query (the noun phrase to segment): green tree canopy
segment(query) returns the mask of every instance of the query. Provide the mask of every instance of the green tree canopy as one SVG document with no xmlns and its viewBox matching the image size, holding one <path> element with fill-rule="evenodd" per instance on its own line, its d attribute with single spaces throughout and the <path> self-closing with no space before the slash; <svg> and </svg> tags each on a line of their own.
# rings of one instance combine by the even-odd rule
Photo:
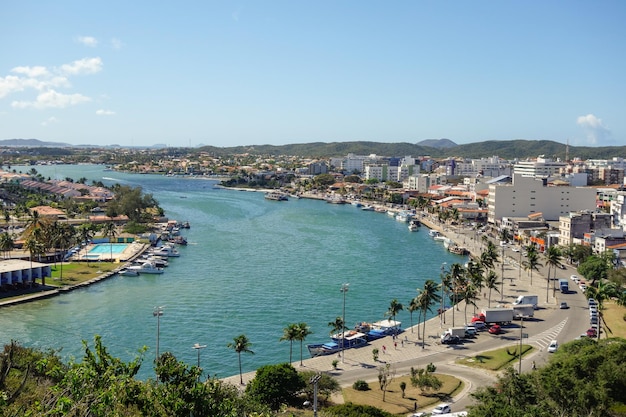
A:
<svg viewBox="0 0 626 417">
<path fill-rule="evenodd" d="M 273 410 L 278 410 L 282 404 L 293 405 L 297 405 L 297 394 L 305 387 L 305 383 L 303 379 L 291 365 L 285 364 L 263 366 L 258 369 L 254 378 L 246 387 L 246 394 L 262 404 L 268 405 Z"/>
</svg>

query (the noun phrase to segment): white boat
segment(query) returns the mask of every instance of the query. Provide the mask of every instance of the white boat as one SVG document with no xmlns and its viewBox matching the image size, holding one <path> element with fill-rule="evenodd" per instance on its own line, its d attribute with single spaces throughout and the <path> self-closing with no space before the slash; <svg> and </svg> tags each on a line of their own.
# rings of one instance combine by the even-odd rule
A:
<svg viewBox="0 0 626 417">
<path fill-rule="evenodd" d="M 136 271 L 141 274 L 163 274 L 164 270 L 163 269 L 158 267 L 151 262 L 145 262 L 140 265 L 133 265 L 127 268 L 127 269 L 131 270 Z"/>
<path fill-rule="evenodd" d="M 181 255 L 180 254 L 177 249 L 176 250 L 173 246 L 165 245 L 158 248 L 155 248 L 151 253 L 155 256 L 174 257 L 178 257 Z"/>
<path fill-rule="evenodd" d="M 137 270 L 125 268 L 119 271 L 118 274 L 122 276 L 135 276 L 133 277 L 139 276 L 139 272 Z"/>
<path fill-rule="evenodd" d="M 286 201 L 289 199 L 288 198 L 284 193 L 272 191 L 270 192 L 265 193 L 265 199 L 277 201 Z"/>
<path fill-rule="evenodd" d="M 444 237 L 446 236 L 440 235 L 438 235 L 434 237 L 434 240 L 439 241 L 445 241 L 449 238 Z"/>
<path fill-rule="evenodd" d="M 373 211 L 376 209 L 373 206 L 367 205 L 362 207 L 361 206 L 361 210 L 366 211 Z"/>
<path fill-rule="evenodd" d="M 408 226 L 409 231 L 418 231 L 419 227 L 415 222 L 410 222 Z"/>
<path fill-rule="evenodd" d="M 434 238 L 438 236 L 440 236 L 440 235 L 439 231 L 435 230 L 436 229 L 433 229 L 429 230 L 429 236 Z"/>
<path fill-rule="evenodd" d="M 351 202 L 351 206 L 352 205 L 356 207 L 362 207 L 362 203 L 360 201 L 356 200 L 355 200 Z"/>
<path fill-rule="evenodd" d="M 403 212 L 399 212 L 401 213 L 396 214 L 395 219 L 398 221 L 405 222 L 409 222 L 410 219 L 412 215 L 408 213 Z"/>
</svg>

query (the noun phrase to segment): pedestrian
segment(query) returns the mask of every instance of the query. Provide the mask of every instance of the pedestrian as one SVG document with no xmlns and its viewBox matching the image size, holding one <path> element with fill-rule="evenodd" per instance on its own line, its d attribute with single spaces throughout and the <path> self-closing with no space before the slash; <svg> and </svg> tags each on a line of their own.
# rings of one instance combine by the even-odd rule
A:
<svg viewBox="0 0 626 417">
<path fill-rule="evenodd" d="M 401 347 L 404 347 L 404 340 L 401 340 Z"/>
<path fill-rule="evenodd" d="M 417 402 L 414 402 L 414 411 L 418 410 L 417 409 Z"/>
<path fill-rule="evenodd" d="M 397 341 L 394 341 L 394 349 L 397 350 Z"/>
<path fill-rule="evenodd" d="M 536 370 L 536 364 L 534 360 L 532 363 L 532 370 Z"/>
<path fill-rule="evenodd" d="M 384 345 L 382 346 L 383 354 L 386 354 L 386 346 Z"/>
</svg>

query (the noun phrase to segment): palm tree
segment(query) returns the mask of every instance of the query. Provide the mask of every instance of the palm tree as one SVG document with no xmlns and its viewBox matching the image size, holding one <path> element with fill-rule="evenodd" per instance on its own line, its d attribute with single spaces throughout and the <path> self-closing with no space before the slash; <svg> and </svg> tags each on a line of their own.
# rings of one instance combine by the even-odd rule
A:
<svg viewBox="0 0 626 417">
<path fill-rule="evenodd" d="M 27 239 L 36 229 L 43 229 L 48 223 L 47 219 L 40 217 L 38 210 L 31 210 L 29 219 L 26 222 L 24 228 L 24 235 Z"/>
<path fill-rule="evenodd" d="M 498 277 L 496 273 L 492 270 L 490 271 L 489 271 L 485 280 L 485 284 L 486 286 L 489 290 L 488 307 L 490 307 L 491 298 L 491 294 L 492 290 L 497 290 L 495 291 L 499 293 L 497 286 L 501 283 L 498 281 Z"/>
<path fill-rule="evenodd" d="M 0 235 L 0 249 L 4 254 L 4 258 L 6 259 L 14 247 L 15 243 L 13 237 L 7 232 L 5 232 Z"/>
<path fill-rule="evenodd" d="M 86 248 L 88 243 L 93 237 L 94 235 L 94 229 L 92 224 L 83 224 L 79 226 L 78 225 L 78 230 L 79 238 L 80 242 L 84 244 Z"/>
<path fill-rule="evenodd" d="M 60 279 L 62 282 L 63 267 L 63 263 L 67 249 L 73 244 L 76 234 L 75 230 L 72 225 L 66 224 L 57 224 L 56 222 L 54 223 L 58 225 L 55 227 L 56 233 L 55 240 L 61 250 L 62 255 L 60 265 Z"/>
<path fill-rule="evenodd" d="M 29 251 L 30 255 L 31 282 L 32 285 L 32 264 L 34 255 L 40 255 L 43 251 L 43 245 L 39 239 L 41 234 L 40 229 L 36 229 L 36 231 L 29 236 L 26 240 L 24 244 L 24 248 Z M 42 286 L 45 286 L 45 278 L 42 274 Z"/>
<path fill-rule="evenodd" d="M 293 340 L 297 340 L 298 334 L 298 329 L 297 324 L 294 323 L 289 325 L 283 329 L 283 336 L 278 340 L 283 341 L 288 340 L 290 343 L 289 363 L 292 363 L 292 352 Z"/>
<path fill-rule="evenodd" d="M 112 222 L 107 222 L 103 227 L 102 231 L 104 235 L 104 236 L 108 237 L 110 245 L 110 257 L 111 261 L 113 259 L 112 254 L 112 245 L 113 241 L 117 235 L 116 227 L 114 223 Z"/>
<path fill-rule="evenodd" d="M 331 327 L 330 335 L 332 336 L 336 334 L 344 332 L 347 328 L 344 323 L 342 317 L 338 317 L 333 321 L 328 323 L 328 326 Z"/>
<path fill-rule="evenodd" d="M 419 306 L 417 301 L 417 297 L 416 297 L 412 299 L 411 299 L 408 305 L 407 310 L 409 311 L 410 315 L 410 321 L 411 331 L 413 334 L 413 325 L 412 316 L 413 312 L 417 311 L 419 310 Z M 418 334 L 419 336 L 419 332 L 418 330 Z"/>
<path fill-rule="evenodd" d="M 543 265 L 539 262 L 538 255 L 535 250 L 527 253 L 527 260 L 523 261 L 522 265 L 524 266 L 524 269 L 528 270 L 530 275 L 530 284 L 532 287 L 532 278 L 533 270 L 539 272 L 538 267 L 539 267 Z"/>
<path fill-rule="evenodd" d="M 422 290 L 418 289 L 419 294 L 417 298 L 417 303 L 422 313 L 422 337 L 422 350 L 425 346 L 425 336 L 426 314 L 427 311 L 431 311 L 433 305 L 440 301 L 441 297 L 439 294 L 439 285 L 432 280 L 427 280 L 424 285 L 424 287 Z"/>
<path fill-rule="evenodd" d="M 470 282 L 465 287 L 463 291 L 463 298 L 465 302 L 464 312 L 465 324 L 467 324 L 467 306 L 470 304 L 475 307 L 479 292 L 477 288 Z"/>
<path fill-rule="evenodd" d="M 484 285 L 484 270 L 482 265 L 480 262 L 476 262 L 470 259 L 466 268 L 469 279 L 470 284 L 477 290 L 477 295 L 480 296 Z M 473 307 L 476 307 L 475 303 Z"/>
<path fill-rule="evenodd" d="M 297 336 L 295 340 L 299 341 L 300 343 L 300 366 L 303 366 L 303 343 L 307 336 L 313 333 L 310 329 L 310 327 L 304 322 L 299 322 L 296 327 L 297 331 Z"/>
<path fill-rule="evenodd" d="M 243 385 L 242 371 L 241 358 L 241 353 L 245 353 L 254 354 L 254 352 L 249 348 L 253 345 L 243 333 L 233 339 L 233 343 L 228 343 L 227 347 L 234 350 L 238 354 L 238 358 L 240 378 L 240 384 Z"/>
<path fill-rule="evenodd" d="M 397 314 L 398 313 L 404 309 L 403 304 L 399 303 L 397 299 L 393 299 L 390 303 L 390 305 L 388 311 L 384 314 L 391 317 L 394 322 Z M 395 328 L 395 322 L 394 324 L 394 330 Z"/>
<path fill-rule="evenodd" d="M 550 270 L 553 269 L 554 271 L 554 279 L 555 281 L 553 285 L 553 297 L 556 291 L 556 272 L 557 268 L 561 263 L 562 256 L 559 248 L 555 246 L 550 246 L 545 254 L 546 262 L 547 267 L 548 266 L 547 282 L 546 297 L 546 302 L 548 302 L 548 297 L 550 278 Z"/>
<path fill-rule="evenodd" d="M 455 263 L 451 265 L 450 272 L 453 301 L 454 306 L 452 310 L 453 314 L 453 320 L 452 325 L 455 326 L 455 310 L 459 307 L 457 306 L 458 300 L 458 295 L 461 289 L 466 283 L 464 275 L 465 275 L 465 269 L 459 263 Z"/>
</svg>

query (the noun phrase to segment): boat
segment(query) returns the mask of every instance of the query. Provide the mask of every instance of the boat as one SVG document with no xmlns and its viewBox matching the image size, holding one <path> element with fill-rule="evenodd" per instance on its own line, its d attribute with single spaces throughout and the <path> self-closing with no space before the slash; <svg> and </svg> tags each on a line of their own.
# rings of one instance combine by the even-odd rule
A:
<svg viewBox="0 0 626 417">
<path fill-rule="evenodd" d="M 396 335 L 403 332 L 400 321 L 390 320 L 382 320 L 372 324 L 372 330 L 378 330 L 382 332 L 386 335 Z"/>
<path fill-rule="evenodd" d="M 414 221 L 413 221 L 409 223 L 408 226 L 409 231 L 418 231 L 419 227 Z"/>
<path fill-rule="evenodd" d="M 364 205 L 359 201 L 355 200 L 351 202 L 351 206 L 352 205 L 358 208 L 362 207 Z"/>
<path fill-rule="evenodd" d="M 398 221 L 405 222 L 409 222 L 412 216 L 412 213 L 408 212 L 400 212 L 395 215 L 395 219 Z"/>
<path fill-rule="evenodd" d="M 440 235 L 440 232 L 434 229 L 430 229 L 429 232 L 429 236 L 434 238 L 435 237 Z"/>
<path fill-rule="evenodd" d="M 174 257 L 179 257 L 180 255 L 179 251 L 176 249 L 168 245 L 165 245 L 158 248 L 152 249 L 151 254 L 155 256 Z"/>
<path fill-rule="evenodd" d="M 265 195 L 265 199 L 269 200 L 278 201 L 288 201 L 288 197 L 284 194 L 279 192 L 272 191 L 270 192 L 266 192 Z"/>
<path fill-rule="evenodd" d="M 366 206 L 361 207 L 361 210 L 366 211 L 375 211 L 375 208 L 374 207 L 369 205 L 364 205 Z"/>
<path fill-rule="evenodd" d="M 452 245 L 448 247 L 448 251 L 454 254 L 461 255 L 467 255 L 470 253 L 469 252 L 466 248 L 455 245 Z"/>
<path fill-rule="evenodd" d="M 139 272 L 136 270 L 126 268 L 119 270 L 118 274 L 122 276 L 132 276 L 134 277 L 139 276 Z"/>
<path fill-rule="evenodd" d="M 442 235 L 437 235 L 436 237 L 435 235 L 433 239 L 437 241 L 446 241 L 448 238 Z"/>
<path fill-rule="evenodd" d="M 136 271 L 141 274 L 163 274 L 164 272 L 163 268 L 161 268 L 157 267 L 154 263 L 147 261 L 139 265 L 133 265 L 128 267 L 127 269 L 131 270 Z"/>
<path fill-rule="evenodd" d="M 346 204 L 346 200 L 343 197 L 334 195 L 332 196 L 327 198 L 326 201 L 327 203 L 334 204 Z"/>
<path fill-rule="evenodd" d="M 341 345 L 343 340 L 343 350 L 361 347 L 367 344 L 366 335 L 358 332 L 348 331 L 343 334 L 355 333 L 344 337 L 346 338 L 342 340 L 340 336 L 339 339 L 333 339 L 333 341 L 321 344 L 314 344 L 306 345 L 312 357 L 328 355 L 340 352 L 342 349 Z M 332 336 L 337 336 L 337 334 Z"/>
</svg>

